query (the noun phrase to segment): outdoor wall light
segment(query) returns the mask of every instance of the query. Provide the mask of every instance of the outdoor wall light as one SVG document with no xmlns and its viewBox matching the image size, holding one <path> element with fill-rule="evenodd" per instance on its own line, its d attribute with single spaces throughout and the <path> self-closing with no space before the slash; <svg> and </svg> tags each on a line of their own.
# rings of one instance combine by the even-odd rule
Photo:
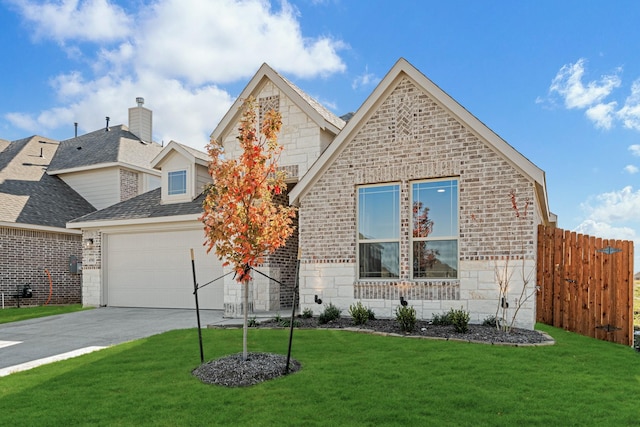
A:
<svg viewBox="0 0 640 427">
<path fill-rule="evenodd" d="M 93 247 L 94 243 L 94 239 L 92 238 L 88 238 L 84 240 L 84 247 L 88 249 Z"/>
<path fill-rule="evenodd" d="M 322 299 L 319 298 L 318 295 L 314 295 L 314 302 L 318 304 L 322 304 Z"/>
<path fill-rule="evenodd" d="M 400 296 L 400 303 L 402 306 L 406 306 L 408 305 L 408 301 L 402 296 Z"/>
<path fill-rule="evenodd" d="M 507 309 L 509 306 L 509 304 L 503 296 L 501 299 L 501 306 L 503 309 Z"/>
</svg>

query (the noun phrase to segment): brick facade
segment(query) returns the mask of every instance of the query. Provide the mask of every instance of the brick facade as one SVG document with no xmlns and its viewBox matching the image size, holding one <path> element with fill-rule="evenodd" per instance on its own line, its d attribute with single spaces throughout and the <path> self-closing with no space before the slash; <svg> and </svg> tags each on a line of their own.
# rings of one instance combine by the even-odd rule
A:
<svg viewBox="0 0 640 427">
<path fill-rule="evenodd" d="M 300 201 L 300 244 L 302 252 L 301 281 L 301 306 L 317 309 L 312 300 L 319 293 L 325 303 L 333 302 L 345 311 L 354 300 L 362 299 L 382 316 L 392 316 L 400 295 L 405 296 L 424 318 L 452 307 L 462 307 L 473 312 L 472 320 L 481 321 L 480 316 L 495 314 L 497 285 L 486 285 L 486 277 L 493 274 L 495 263 L 513 257 L 529 266 L 535 260 L 537 219 L 533 184 L 518 170 L 406 77 L 397 82 L 395 88 L 370 116 L 336 159 Z M 459 180 L 459 275 L 456 280 L 411 280 L 409 259 L 411 215 L 410 204 L 411 181 L 456 176 Z M 400 184 L 400 279 L 358 282 L 356 272 L 356 200 L 357 186 L 385 182 Z M 510 192 L 515 192 L 519 201 L 529 200 L 529 216 L 516 218 L 510 199 Z M 532 319 L 523 320 L 522 326 L 532 326 Z M 512 284 L 517 288 L 517 278 Z"/>
<path fill-rule="evenodd" d="M 16 287 L 29 283 L 33 291 L 33 297 L 29 299 L 21 299 L 20 304 L 26 306 L 36 306 L 45 304 L 48 299 L 50 304 L 73 304 L 81 302 L 81 274 L 71 273 L 69 269 L 69 256 L 75 256 L 80 262 L 82 249 L 82 239 L 80 235 L 74 234 L 58 233 L 18 228 L 0 227 L 0 294 L 4 294 L 4 307 L 10 307 L 17 306 Z M 49 278 L 45 270 L 51 275 L 52 286 L 50 286 Z M 51 296 L 49 301 L 50 288 Z"/>
<path fill-rule="evenodd" d="M 133 198 L 139 194 L 139 173 L 124 169 L 119 169 L 120 183 L 120 201 L 124 201 Z"/>
</svg>

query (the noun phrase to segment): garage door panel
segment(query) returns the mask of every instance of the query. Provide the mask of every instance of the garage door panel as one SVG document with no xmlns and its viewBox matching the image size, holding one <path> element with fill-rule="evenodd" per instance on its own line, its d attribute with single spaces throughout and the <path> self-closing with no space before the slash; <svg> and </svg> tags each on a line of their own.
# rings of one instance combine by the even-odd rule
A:
<svg viewBox="0 0 640 427">
<path fill-rule="evenodd" d="M 222 275 L 222 265 L 213 253 L 208 255 L 202 245 L 203 235 L 201 230 L 162 232 L 108 235 L 106 266 L 107 305 L 116 306 L 184 308 L 195 308 L 190 252 L 190 247 L 195 249 L 198 281 L 204 283 Z M 205 309 L 223 309 L 223 291 L 222 282 L 217 285 L 211 285 L 199 292 L 199 306 Z"/>
</svg>

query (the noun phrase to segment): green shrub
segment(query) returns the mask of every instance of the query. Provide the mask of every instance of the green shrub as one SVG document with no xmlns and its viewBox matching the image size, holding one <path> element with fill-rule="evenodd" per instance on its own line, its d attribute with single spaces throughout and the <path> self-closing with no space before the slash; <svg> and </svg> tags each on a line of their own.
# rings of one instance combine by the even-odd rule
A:
<svg viewBox="0 0 640 427">
<path fill-rule="evenodd" d="M 279 312 L 275 314 L 274 320 L 276 323 L 280 323 L 281 322 L 282 318 Z"/>
<path fill-rule="evenodd" d="M 302 313 L 301 316 L 301 317 L 305 319 L 309 319 L 313 317 L 313 310 L 309 308 L 305 308 Z"/>
<path fill-rule="evenodd" d="M 375 316 L 373 312 L 369 307 L 365 307 L 359 300 L 357 303 L 353 304 L 349 307 L 349 313 L 353 319 L 354 325 L 364 325 L 369 320 L 375 319 Z"/>
<path fill-rule="evenodd" d="M 451 316 L 451 311 L 447 313 L 443 313 L 439 315 L 438 314 L 434 314 L 432 318 L 432 324 L 436 326 L 448 326 L 453 324 L 453 322 Z"/>
<path fill-rule="evenodd" d="M 483 320 L 482 325 L 484 326 L 497 327 L 497 321 L 496 317 L 492 315 L 493 316 L 489 316 Z"/>
<path fill-rule="evenodd" d="M 416 310 L 411 306 L 400 306 L 396 308 L 396 320 L 399 324 L 402 331 L 408 333 L 413 332 L 417 320 L 416 317 Z"/>
<path fill-rule="evenodd" d="M 324 310 L 319 316 L 318 320 L 320 324 L 325 324 L 337 319 L 340 318 L 341 310 L 337 307 L 331 303 L 327 304 Z"/>
<path fill-rule="evenodd" d="M 279 326 L 286 328 L 291 326 L 291 320 L 289 319 L 281 319 L 279 322 Z M 294 319 L 293 325 L 295 329 L 296 328 L 300 327 L 301 325 L 300 321 Z"/>
<path fill-rule="evenodd" d="M 251 317 L 253 318 L 248 319 L 247 326 L 250 327 L 258 327 L 259 325 L 259 321 L 257 321 L 256 317 Z"/>
<path fill-rule="evenodd" d="M 452 323 L 456 332 L 461 333 L 466 333 L 468 330 L 468 325 L 470 317 L 469 312 L 465 311 L 462 308 L 458 310 L 451 309 L 450 311 L 451 315 Z"/>
</svg>

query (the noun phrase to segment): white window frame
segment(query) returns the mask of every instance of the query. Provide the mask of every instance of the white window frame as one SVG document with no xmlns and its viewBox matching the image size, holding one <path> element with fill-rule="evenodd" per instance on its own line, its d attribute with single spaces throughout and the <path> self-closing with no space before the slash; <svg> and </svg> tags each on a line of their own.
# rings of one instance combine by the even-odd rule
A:
<svg viewBox="0 0 640 427">
<path fill-rule="evenodd" d="M 398 280 L 401 274 L 400 270 L 401 250 L 400 246 L 401 224 L 401 197 L 402 187 L 400 182 L 390 182 L 388 183 L 383 183 L 360 185 L 356 187 L 356 258 L 357 264 L 356 269 L 358 280 L 376 281 L 387 280 Z M 398 204 L 396 214 L 397 226 L 398 234 L 396 238 L 370 239 L 361 239 L 360 236 L 360 190 L 366 188 L 374 188 L 376 187 L 396 187 L 398 195 Z M 364 243 L 396 243 L 398 246 L 398 276 L 380 277 L 361 277 L 360 268 L 360 245 Z"/>
<path fill-rule="evenodd" d="M 181 196 L 187 194 L 187 189 L 188 185 L 187 180 L 188 176 L 186 168 L 180 170 L 172 171 L 168 172 L 167 177 L 167 196 Z M 182 174 L 184 182 L 184 187 L 179 189 L 172 189 L 172 176 L 177 176 L 177 174 Z"/>
<path fill-rule="evenodd" d="M 459 177 L 446 177 L 448 178 L 427 179 L 412 181 L 409 182 L 410 203 L 409 208 L 409 256 L 410 274 L 411 280 L 417 281 L 446 280 L 450 279 L 454 280 L 459 279 L 460 247 L 460 182 Z M 446 182 L 447 181 L 456 181 L 456 201 L 457 211 L 451 215 L 456 215 L 457 228 L 454 235 L 431 237 L 413 237 L 413 223 L 414 185 L 424 183 Z M 456 241 L 456 252 L 455 256 L 456 268 L 456 273 L 455 277 L 416 277 L 414 269 L 414 242 L 419 242 L 422 241 Z"/>
</svg>

